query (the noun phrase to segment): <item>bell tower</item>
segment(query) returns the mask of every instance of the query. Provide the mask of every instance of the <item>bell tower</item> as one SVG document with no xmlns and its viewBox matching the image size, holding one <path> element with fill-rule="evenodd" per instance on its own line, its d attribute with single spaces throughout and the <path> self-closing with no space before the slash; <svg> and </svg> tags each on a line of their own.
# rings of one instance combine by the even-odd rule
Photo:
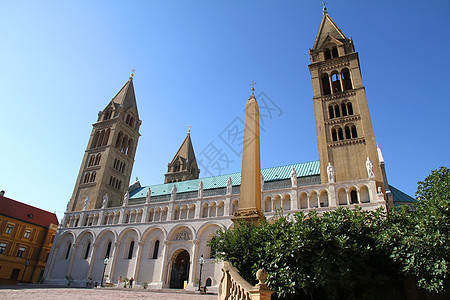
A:
<svg viewBox="0 0 450 300">
<path fill-rule="evenodd" d="M 324 6 L 322 21 L 312 49 L 309 51 L 311 63 L 309 67 L 311 75 L 313 90 L 313 95 L 322 184 L 328 182 L 327 166 L 330 162 L 335 168 L 335 182 L 369 178 L 366 164 L 367 158 L 373 162 L 373 172 L 378 186 L 384 189 L 383 178 L 377 151 L 376 143 L 371 121 L 364 87 L 362 81 L 358 54 L 355 50 L 353 40 L 348 38 L 330 17 Z"/>
<path fill-rule="evenodd" d="M 194 179 L 198 179 L 200 171 L 198 168 L 194 151 L 190 135 L 190 125 L 187 135 L 182 144 L 175 155 L 172 160 L 168 165 L 168 170 L 165 175 L 165 179 L 164 183 L 169 183 L 190 180 Z"/>
<path fill-rule="evenodd" d="M 119 206 L 122 202 L 130 180 L 138 140 L 140 136 L 139 129 L 141 122 L 139 118 L 133 84 L 133 73 L 122 88 L 103 110 L 98 113 L 98 120 L 94 124 L 81 166 L 71 201 L 68 207 L 68 211 L 79 211 L 85 209 L 96 209 L 103 207 L 103 196 L 108 195 L 107 207 Z"/>
</svg>

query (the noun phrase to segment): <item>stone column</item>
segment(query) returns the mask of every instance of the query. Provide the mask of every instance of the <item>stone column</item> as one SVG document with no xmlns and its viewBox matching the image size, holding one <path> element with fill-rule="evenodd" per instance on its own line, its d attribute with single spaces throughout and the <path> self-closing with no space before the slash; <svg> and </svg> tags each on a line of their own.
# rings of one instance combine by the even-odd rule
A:
<svg viewBox="0 0 450 300">
<path fill-rule="evenodd" d="M 191 241 L 193 242 L 192 251 L 192 261 L 191 266 L 189 272 L 188 284 L 192 284 L 194 287 L 194 283 L 195 275 L 197 271 L 197 264 L 199 256 L 197 252 L 198 252 L 198 248 L 199 240 L 196 239 L 196 240 Z"/>
<path fill-rule="evenodd" d="M 164 250 L 162 260 L 162 264 L 161 277 L 160 279 L 162 284 L 162 288 L 165 288 L 166 286 L 168 273 L 170 273 L 171 264 L 167 257 L 170 243 L 169 241 L 164 241 Z"/>
<path fill-rule="evenodd" d="M 142 254 L 142 249 L 144 245 L 144 242 L 142 241 L 137 242 L 138 246 L 136 253 L 136 259 L 134 269 L 134 276 L 133 276 L 136 281 L 137 281 L 139 273 L 140 265 Z"/>
<path fill-rule="evenodd" d="M 78 244 L 75 244 L 75 242 L 72 246 L 72 253 L 69 264 L 67 271 L 66 277 L 67 276 L 71 276 L 71 272 L 73 267 L 74 261 L 77 254 L 77 252 Z"/>
<path fill-rule="evenodd" d="M 95 259 L 97 252 L 99 244 L 98 242 L 94 243 L 93 244 L 92 254 L 89 261 L 89 267 L 87 275 L 88 278 L 91 277 L 92 271 L 95 264 Z"/>
<path fill-rule="evenodd" d="M 297 210 L 299 209 L 299 205 L 298 192 L 297 188 L 292 188 L 291 195 L 291 200 L 290 198 L 291 204 L 291 210 Z"/>
<path fill-rule="evenodd" d="M 328 193 L 329 201 L 329 206 L 331 207 L 335 207 L 337 206 L 336 199 L 336 192 L 335 185 L 334 183 L 330 183 L 329 186 L 329 195 Z"/>
<path fill-rule="evenodd" d="M 115 280 L 115 279 L 111 277 L 114 275 L 115 267 L 117 259 L 118 251 L 120 244 L 120 242 L 116 242 L 115 244 L 114 242 L 114 247 L 110 256 L 111 261 L 112 260 L 110 269 L 110 273 L 109 276 L 110 280 Z"/>
<path fill-rule="evenodd" d="M 146 206 L 144 206 L 142 215 L 141 219 L 141 223 L 145 223 L 147 222 L 148 210 L 149 208 Z"/>
</svg>

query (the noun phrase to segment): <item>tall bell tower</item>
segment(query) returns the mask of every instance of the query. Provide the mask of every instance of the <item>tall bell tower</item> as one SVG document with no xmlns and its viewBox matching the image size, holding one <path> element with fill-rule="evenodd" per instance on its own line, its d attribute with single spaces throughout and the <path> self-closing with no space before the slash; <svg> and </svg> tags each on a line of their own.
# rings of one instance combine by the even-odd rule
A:
<svg viewBox="0 0 450 300">
<path fill-rule="evenodd" d="M 68 211 L 79 211 L 85 209 L 94 209 L 103 207 L 103 200 L 106 194 L 108 199 L 105 204 L 109 207 L 122 205 L 123 197 L 127 190 L 132 170 L 137 143 L 140 136 L 139 129 L 141 122 L 138 113 L 133 84 L 133 73 L 122 88 L 103 110 L 98 113 L 98 121 L 93 124 L 93 128 L 81 166 L 71 201 L 68 207 Z"/>
<path fill-rule="evenodd" d="M 358 54 L 355 50 L 353 40 L 348 38 L 330 17 L 324 6 L 322 21 L 312 49 L 309 51 L 311 63 L 309 67 L 313 88 L 313 95 L 322 184 L 328 182 L 327 166 L 330 162 L 335 168 L 335 182 L 369 178 L 366 164 L 367 158 L 373 162 L 373 172 L 378 186 L 384 188 L 383 178 L 381 169 L 364 87 L 362 81 Z"/>
</svg>

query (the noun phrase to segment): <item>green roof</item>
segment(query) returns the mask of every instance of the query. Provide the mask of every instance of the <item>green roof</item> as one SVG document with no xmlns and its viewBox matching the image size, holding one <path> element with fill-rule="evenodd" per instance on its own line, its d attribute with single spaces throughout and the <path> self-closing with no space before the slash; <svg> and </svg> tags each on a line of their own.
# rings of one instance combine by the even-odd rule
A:
<svg viewBox="0 0 450 300">
<path fill-rule="evenodd" d="M 389 187 L 393 195 L 393 200 L 395 205 L 407 202 L 415 202 L 416 200 L 416 199 L 397 189 L 391 185 L 389 185 Z"/>
<path fill-rule="evenodd" d="M 223 175 L 198 179 L 178 182 L 140 187 L 130 192 L 130 200 L 136 199 L 145 198 L 149 186 L 151 190 L 151 196 L 170 195 L 173 185 L 175 184 L 177 188 L 177 194 L 181 193 L 198 191 L 199 182 L 203 180 L 204 190 L 222 188 L 226 187 L 226 183 L 229 176 L 231 178 L 233 186 L 239 186 L 241 182 L 241 173 L 234 173 Z M 320 175 L 320 168 L 319 161 L 313 161 L 311 162 L 301 163 L 263 169 L 261 171 L 265 182 L 289 179 L 292 168 L 296 169 L 297 177 L 305 177 L 309 176 Z"/>
</svg>

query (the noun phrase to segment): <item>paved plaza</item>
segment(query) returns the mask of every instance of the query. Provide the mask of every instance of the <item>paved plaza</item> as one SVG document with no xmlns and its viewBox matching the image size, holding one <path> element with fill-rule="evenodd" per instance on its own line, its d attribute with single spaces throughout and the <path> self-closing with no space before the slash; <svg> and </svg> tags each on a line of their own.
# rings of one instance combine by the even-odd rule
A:
<svg viewBox="0 0 450 300">
<path fill-rule="evenodd" d="M 201 295 L 199 293 L 171 290 L 151 290 L 135 289 L 137 290 L 110 288 L 93 289 L 73 288 L 34 288 L 0 287 L 0 299 L 5 300 L 16 300 L 20 299 L 35 300 L 49 299 L 56 300 L 65 300 L 82 299 L 86 300 L 95 299 L 105 299 L 109 300 L 114 299 L 147 299 L 170 300 L 214 300 L 218 299 L 218 296 L 213 294 Z"/>
</svg>

